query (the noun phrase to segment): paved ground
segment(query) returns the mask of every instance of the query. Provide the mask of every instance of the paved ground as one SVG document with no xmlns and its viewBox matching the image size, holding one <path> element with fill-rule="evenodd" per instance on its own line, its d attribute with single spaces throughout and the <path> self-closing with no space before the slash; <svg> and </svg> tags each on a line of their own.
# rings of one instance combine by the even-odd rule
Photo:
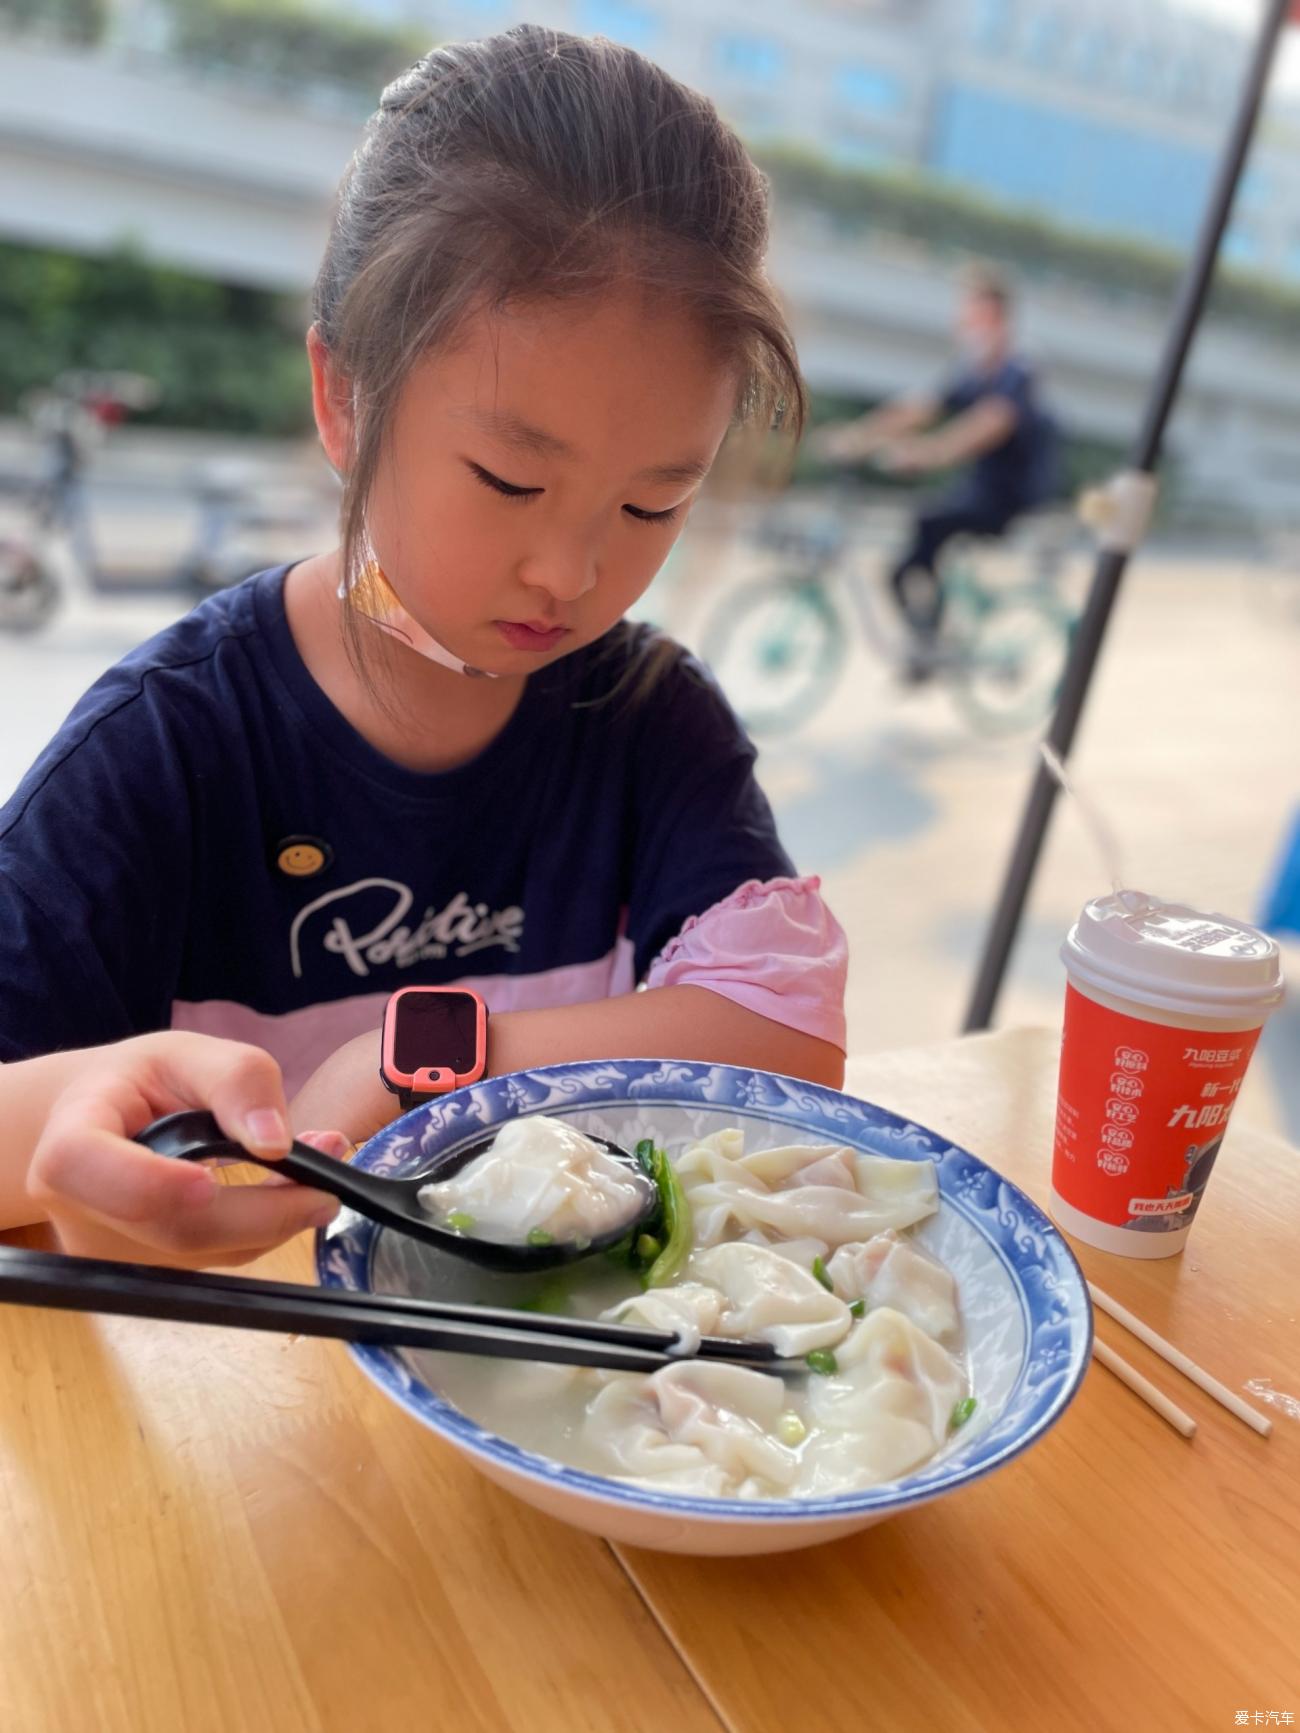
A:
<svg viewBox="0 0 1300 1733">
<path fill-rule="evenodd" d="M 820 716 L 794 737 L 764 742 L 760 767 L 799 869 L 819 872 L 851 939 L 850 1039 L 858 1052 L 941 1037 L 959 1028 L 979 946 L 1022 803 L 1032 762 L 1032 741 L 990 742 L 971 737 L 942 691 L 905 692 L 862 644 L 853 644 L 847 671 Z M 1079 779 L 1103 806 L 1120 840 L 1127 882 L 1212 909 L 1254 915 L 1300 791 L 1300 585 L 1244 565 L 1146 554 L 1133 570 L 1091 699 L 1075 763 Z M 0 640 L 0 797 L 5 796 L 84 687 L 109 663 L 182 610 L 180 597 L 78 600 L 38 638 Z M 1103 865 L 1073 810 L 1059 809 L 998 1020 L 1057 1023 L 1063 983 L 1056 952 L 1070 919 L 1087 897 L 1108 888 Z M 1244 1112 L 1300 1138 L 1300 1007 L 1276 1018 L 1250 1082 Z M 690 565 L 669 580 L 659 609 L 689 642 L 714 596 L 735 578 L 735 559 L 724 549 L 702 548 Z"/>
</svg>

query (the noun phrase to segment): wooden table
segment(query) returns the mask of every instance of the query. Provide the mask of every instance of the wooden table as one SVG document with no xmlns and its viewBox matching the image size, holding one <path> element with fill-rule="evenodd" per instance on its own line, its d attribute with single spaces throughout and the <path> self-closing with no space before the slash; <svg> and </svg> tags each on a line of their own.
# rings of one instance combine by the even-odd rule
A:
<svg viewBox="0 0 1300 1733">
<path fill-rule="evenodd" d="M 760 1560 L 697 1560 L 610 1548 L 519 1505 L 379 1395 L 334 1344 L 16 1310 L 0 1312 L 0 1727 L 4 1733 L 369 1733 L 369 1729 L 792 1733 L 1229 1729 L 1240 1711 L 1300 1715 L 1300 1404 L 1272 1406 L 1274 1437 L 1262 1441 L 1108 1322 L 1099 1331 L 1198 1417 L 1200 1434 L 1188 1445 L 1099 1367 L 1061 1425 L 1025 1459 L 960 1495 L 824 1548 Z M 1229 1136 L 1186 1255 L 1142 1264 L 1082 1251 L 1089 1276 L 1237 1388 L 1252 1380 L 1300 1399 L 1300 1161 L 1285 1145 L 1237 1126 Z M 849 1087 L 961 1141 L 1041 1199 L 1045 1193 L 1057 1047 L 1048 1032 L 1024 1030 L 854 1061 Z M 304 1279 L 308 1252 L 301 1242 L 262 1261 L 259 1272 Z"/>
</svg>

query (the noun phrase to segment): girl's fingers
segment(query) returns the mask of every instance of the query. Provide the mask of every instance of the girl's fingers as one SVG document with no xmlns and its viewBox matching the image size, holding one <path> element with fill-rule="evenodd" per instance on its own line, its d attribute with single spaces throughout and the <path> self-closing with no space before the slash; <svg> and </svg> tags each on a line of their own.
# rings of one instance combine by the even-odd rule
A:
<svg viewBox="0 0 1300 1733">
<path fill-rule="evenodd" d="M 337 1131 L 327 1130 L 325 1131 L 305 1131 L 298 1134 L 298 1141 L 305 1143 L 339 1161 L 348 1161 L 355 1153 L 355 1147 L 345 1135 Z"/>
<path fill-rule="evenodd" d="M 145 1245 L 173 1254 L 209 1256 L 215 1262 L 226 1256 L 266 1250 L 306 1230 L 327 1225 L 341 1207 L 334 1197 L 305 1187 L 280 1183 L 220 1186 L 211 1201 L 167 1218 L 135 1224 L 131 1231 Z"/>
<path fill-rule="evenodd" d="M 34 1200 L 47 1206 L 63 1203 L 87 1210 L 102 1218 L 131 1224 L 210 1204 L 218 1187 L 213 1175 L 202 1166 L 160 1157 L 123 1135 L 122 1115 L 115 1102 L 89 1091 L 77 1098 L 65 1098 L 52 1112 L 31 1163 L 27 1187 Z"/>
<path fill-rule="evenodd" d="M 267 1253 L 278 1241 L 261 1238 L 248 1245 L 229 1244 L 189 1246 L 177 1242 L 187 1236 L 172 1235 L 165 1244 L 159 1234 L 147 1239 L 134 1227 L 129 1233 L 111 1223 L 103 1223 L 89 1214 L 66 1215 L 56 1210 L 52 1215 L 61 1247 L 70 1254 L 199 1269 L 216 1265 L 228 1267 L 245 1264 Z M 275 1190 L 293 1189 L 288 1182 L 270 1178 L 257 1187 L 228 1189 Z M 288 1238 L 298 1229 L 291 1225 L 288 1233 L 279 1237 Z M 255 1225 L 265 1230 L 265 1221 Z"/>
<path fill-rule="evenodd" d="M 213 1112 L 226 1135 L 266 1160 L 284 1155 L 292 1141 L 280 1071 L 269 1055 L 251 1046 L 199 1036 L 173 1035 L 140 1044 L 136 1064 L 88 1076 L 52 1110 L 29 1169 L 28 1190 L 55 1222 L 67 1246 L 120 1241 L 127 1256 L 132 1248 L 186 1262 L 244 1259 L 333 1218 L 339 1206 L 329 1194 L 289 1182 L 225 1187 L 203 1165 L 161 1157 L 132 1140 L 153 1117 L 182 1107 L 205 1106 Z M 311 1133 L 313 1145 L 343 1160 L 353 1151 L 339 1132 Z"/>
<path fill-rule="evenodd" d="M 121 1135 L 121 1117 L 115 1105 L 92 1094 L 61 1103 L 52 1114 L 30 1169 L 29 1192 L 64 1227 L 69 1211 L 79 1211 L 144 1247 L 170 1253 L 221 1255 L 228 1252 L 266 1249 L 310 1227 L 324 1225 L 338 1210 L 337 1200 L 322 1192 L 292 1184 L 223 1186 L 202 1166 L 161 1157 Z"/>
<path fill-rule="evenodd" d="M 323 1193 L 273 1178 L 264 1184 L 213 1186 L 214 1196 L 202 1202 L 185 1201 L 178 1207 L 132 1219 L 79 1206 L 80 1222 L 69 1218 L 66 1196 L 58 1197 L 51 1210 L 65 1245 L 75 1251 L 79 1237 L 93 1238 L 97 1229 L 127 1240 L 139 1255 L 197 1263 L 218 1262 L 257 1255 L 309 1229 L 326 1225 L 340 1208 L 337 1200 Z"/>
<path fill-rule="evenodd" d="M 225 1133 L 252 1153 L 269 1159 L 285 1155 L 291 1141 L 287 1104 L 279 1067 L 268 1053 L 251 1045 L 199 1036 L 189 1040 L 175 1038 L 158 1043 L 151 1057 L 159 1085 L 182 1105 L 205 1105 L 215 1116 Z"/>
</svg>

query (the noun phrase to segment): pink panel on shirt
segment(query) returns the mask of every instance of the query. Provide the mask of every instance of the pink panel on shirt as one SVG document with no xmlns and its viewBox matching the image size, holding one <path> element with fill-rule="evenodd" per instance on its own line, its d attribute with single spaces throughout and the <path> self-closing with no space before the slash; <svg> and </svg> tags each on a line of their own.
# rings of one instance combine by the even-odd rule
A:
<svg viewBox="0 0 1300 1733">
<path fill-rule="evenodd" d="M 174 1002 L 171 1027 L 252 1043 L 271 1053 L 282 1069 L 288 1094 L 295 1094 L 319 1065 L 343 1044 L 359 1035 L 373 1032 L 378 1066 L 379 1032 L 387 991 L 318 1004 L 280 1015 L 262 1014 L 230 1001 Z M 466 977 L 453 983 L 479 992 L 492 1013 L 579 1004 L 633 991 L 633 943 L 621 938 L 610 953 L 591 962 L 518 976 Z"/>
<path fill-rule="evenodd" d="M 701 915 L 690 917 L 650 967 L 646 986 L 695 985 L 705 987 L 769 1019 L 845 1048 L 844 996 L 848 947 L 844 932 L 819 895 L 820 878 L 750 880 Z M 271 1053 L 281 1067 L 290 1096 L 331 1053 L 360 1034 L 378 1033 L 388 993 L 382 992 L 327 1002 L 278 1015 L 262 1014 L 231 1001 L 175 1002 L 171 1027 L 253 1043 Z M 624 936 L 604 958 L 529 975 L 466 977 L 456 983 L 479 992 L 492 1012 L 550 1008 L 593 1001 L 630 992 L 634 986 L 632 941 Z"/>
<path fill-rule="evenodd" d="M 847 972 L 847 939 L 820 895 L 819 877 L 750 880 L 699 916 L 690 917 L 649 968 L 647 987 L 690 985 L 707 988 L 771 1020 L 832 1043 L 842 1051 L 847 1047 L 844 1000 Z"/>
</svg>

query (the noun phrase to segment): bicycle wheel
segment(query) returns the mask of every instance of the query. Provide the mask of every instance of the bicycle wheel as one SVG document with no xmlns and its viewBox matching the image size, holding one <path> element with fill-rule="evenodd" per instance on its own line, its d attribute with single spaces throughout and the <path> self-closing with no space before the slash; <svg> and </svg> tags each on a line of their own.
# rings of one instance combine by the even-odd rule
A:
<svg viewBox="0 0 1300 1733">
<path fill-rule="evenodd" d="M 790 731 L 804 722 L 826 700 L 847 652 L 844 624 L 819 583 L 757 580 L 728 596 L 702 634 L 702 654 L 731 700 L 746 728 L 758 734 Z"/>
<path fill-rule="evenodd" d="M 35 630 L 44 625 L 55 611 L 60 601 L 60 588 L 54 573 L 26 544 L 15 540 L 0 540 L 0 631 L 23 633 Z"/>
<path fill-rule="evenodd" d="M 1035 727 L 1049 715 L 1057 694 L 1069 647 L 1071 619 L 1047 597 L 1011 594 L 997 600 L 973 620 L 949 679 L 956 706 L 973 730 L 990 735 L 1007 734 Z"/>
</svg>

